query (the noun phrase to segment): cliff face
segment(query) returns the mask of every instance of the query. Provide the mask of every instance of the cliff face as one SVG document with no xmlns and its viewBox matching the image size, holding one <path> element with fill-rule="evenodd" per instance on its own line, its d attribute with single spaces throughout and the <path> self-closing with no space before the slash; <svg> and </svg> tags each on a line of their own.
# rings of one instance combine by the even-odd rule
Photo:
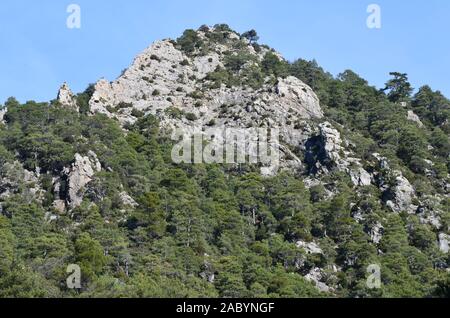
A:
<svg viewBox="0 0 450 318">
<path fill-rule="evenodd" d="M 111 83 L 101 79 L 95 86 L 95 92 L 90 102 L 90 108 L 93 113 L 98 112 L 117 118 L 123 123 L 136 121 L 132 111 L 133 109 L 160 116 L 163 121 L 168 121 L 165 111 L 173 106 L 187 113 L 193 113 L 199 118 L 192 123 L 184 121 L 184 125 L 206 125 L 211 119 L 218 120 L 217 125 L 224 123 L 231 124 L 230 120 L 234 119 L 236 126 L 248 127 L 249 124 L 256 125 L 273 123 L 277 125 L 292 126 L 286 124 L 288 113 L 300 119 L 322 118 L 323 114 L 316 94 L 306 85 L 295 77 L 278 78 L 276 85 L 264 84 L 258 89 L 253 89 L 245 84 L 230 88 L 224 84 L 217 88 L 211 88 L 211 82 L 208 76 L 218 68 L 224 68 L 230 55 L 245 55 L 249 62 L 241 67 L 240 73 L 246 68 L 256 67 L 263 60 L 264 52 L 256 53 L 252 46 L 246 44 L 246 40 L 231 36 L 224 44 L 213 44 L 206 54 L 199 56 L 188 56 L 175 46 L 172 40 L 157 41 L 137 57 L 132 65 L 116 80 Z M 234 105 L 233 112 L 218 119 L 217 113 L 222 105 Z M 204 34 L 199 31 L 197 36 L 204 38 Z M 233 47 L 239 44 L 239 50 Z M 124 106 L 117 109 L 118 104 Z"/>
<path fill-rule="evenodd" d="M 132 65 L 116 80 L 110 83 L 103 79 L 95 85 L 95 91 L 89 103 L 91 112 L 105 114 L 109 117 L 118 119 L 123 126 L 137 121 L 136 114 L 155 115 L 160 119 L 163 127 L 180 129 L 188 133 L 200 133 L 207 128 L 264 128 L 279 129 L 281 138 L 289 147 L 279 146 L 283 156 L 279 167 L 267 167 L 262 173 L 269 174 L 281 167 L 301 167 L 301 161 L 289 148 L 303 148 L 305 143 L 315 126 L 313 121 L 323 119 L 323 114 L 318 97 L 311 88 L 295 77 L 262 78 L 259 87 L 250 87 L 245 79 L 238 85 L 230 86 L 222 83 L 218 85 L 211 79 L 217 70 L 224 70 L 233 58 L 245 57 L 245 61 L 236 72 L 238 76 L 252 69 L 259 69 L 268 49 L 264 49 L 257 53 L 252 45 L 248 44 L 248 40 L 239 38 L 237 34 L 231 32 L 225 40 L 220 43 L 208 40 L 205 32 L 197 31 L 196 36 L 209 44 L 207 53 L 187 54 L 171 40 L 157 41 L 136 57 Z M 274 54 L 275 58 L 281 61 L 279 54 Z"/>
</svg>

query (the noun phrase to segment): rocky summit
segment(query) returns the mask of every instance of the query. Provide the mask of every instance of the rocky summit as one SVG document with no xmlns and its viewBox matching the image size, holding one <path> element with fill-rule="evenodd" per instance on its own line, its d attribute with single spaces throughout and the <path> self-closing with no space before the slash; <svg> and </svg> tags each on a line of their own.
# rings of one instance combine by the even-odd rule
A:
<svg viewBox="0 0 450 318">
<path fill-rule="evenodd" d="M 73 93 L 66 82 L 62 85 L 55 100 L 45 103 L 28 102 L 22 105 L 11 97 L 0 110 L 0 296 L 72 297 L 263 297 L 448 297 L 449 272 L 450 180 L 450 100 L 425 85 L 412 94 L 406 74 L 393 73 L 384 90 L 378 90 L 352 71 L 347 70 L 335 77 L 325 71 L 314 61 L 288 61 L 272 48 L 258 43 L 255 30 L 241 34 L 221 24 L 185 31 L 179 38 L 156 41 L 136 57 L 130 66 L 116 80 L 101 79 L 81 93 Z M 204 135 L 201 146 L 222 144 L 226 135 L 213 142 L 209 132 L 223 130 L 280 132 L 269 144 L 280 153 L 277 162 L 174 162 L 175 133 Z M 77 263 L 81 268 L 81 284 L 77 291 L 66 287 L 66 267 Z M 377 285 L 368 283 L 368 274 L 374 269 L 380 273 Z M 238 138 L 237 147 L 248 143 Z"/>
</svg>

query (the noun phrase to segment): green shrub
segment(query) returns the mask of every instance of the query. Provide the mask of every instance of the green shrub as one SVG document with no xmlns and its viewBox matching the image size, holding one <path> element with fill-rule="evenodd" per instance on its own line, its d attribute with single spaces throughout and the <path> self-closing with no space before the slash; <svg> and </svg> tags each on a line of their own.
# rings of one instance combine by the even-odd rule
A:
<svg viewBox="0 0 450 318">
<path fill-rule="evenodd" d="M 154 80 L 149 78 L 150 77 L 144 76 L 143 75 L 142 80 L 143 80 L 151 84 L 154 83 Z"/>
<path fill-rule="evenodd" d="M 196 90 L 198 91 L 194 91 L 187 96 L 190 97 L 194 99 L 202 99 L 204 96 L 203 92 Z"/>
<path fill-rule="evenodd" d="M 207 124 L 207 126 L 211 127 L 216 125 L 216 121 L 213 119 L 211 119 Z"/>
<path fill-rule="evenodd" d="M 267 52 L 261 64 L 263 72 L 268 76 L 272 75 L 276 77 L 284 77 L 288 75 L 289 66 L 287 62 L 280 60 L 278 56 L 271 52 Z"/>
<path fill-rule="evenodd" d="M 190 121 L 194 121 L 198 119 L 196 115 L 193 113 L 187 113 L 186 115 L 186 119 L 188 119 Z"/>
<path fill-rule="evenodd" d="M 117 106 L 116 108 L 121 109 L 132 108 L 133 106 L 133 104 L 132 103 L 120 102 Z"/>
<path fill-rule="evenodd" d="M 134 108 L 131 113 L 131 115 L 137 118 L 141 118 L 145 116 L 145 113 L 144 112 Z"/>
<path fill-rule="evenodd" d="M 161 60 L 157 55 L 153 54 L 150 56 L 151 61 L 152 60 L 154 60 L 160 62 Z"/>
<path fill-rule="evenodd" d="M 179 120 L 183 118 L 184 112 L 178 108 L 174 107 L 169 107 L 169 108 L 165 110 L 165 114 L 171 118 L 173 119 L 177 119 Z"/>
<path fill-rule="evenodd" d="M 185 53 L 189 55 L 190 54 L 194 53 L 196 49 L 200 49 L 204 44 L 200 37 L 199 38 L 198 33 L 191 29 L 185 31 L 181 37 L 177 39 L 177 43 Z"/>
<path fill-rule="evenodd" d="M 243 53 L 239 53 L 241 54 L 234 55 L 230 55 L 225 58 L 225 62 L 224 64 L 227 70 L 229 70 L 233 72 L 238 72 L 242 69 L 245 64 L 251 61 L 255 61 L 255 57 L 249 54 Z"/>
<path fill-rule="evenodd" d="M 186 59 L 185 59 L 179 63 L 181 64 L 179 65 L 184 66 L 188 66 L 189 65 L 189 61 Z"/>
</svg>

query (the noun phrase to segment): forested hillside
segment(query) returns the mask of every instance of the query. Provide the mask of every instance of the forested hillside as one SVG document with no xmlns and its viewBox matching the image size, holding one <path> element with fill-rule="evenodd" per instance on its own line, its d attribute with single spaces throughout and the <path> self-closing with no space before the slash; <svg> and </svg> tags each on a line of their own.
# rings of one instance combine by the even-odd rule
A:
<svg viewBox="0 0 450 318">
<path fill-rule="evenodd" d="M 138 57 L 132 66 L 113 84 L 102 80 L 76 96 L 64 84 L 57 99 L 42 103 L 30 101 L 22 105 L 12 97 L 0 109 L 0 297 L 445 297 L 449 297 L 450 279 L 448 245 L 450 238 L 450 100 L 426 85 L 413 91 L 406 74 L 394 72 L 387 78 L 386 88 L 380 91 L 349 69 L 335 77 L 325 71 L 314 61 L 286 61 L 274 50 L 259 44 L 256 32 L 237 33 L 224 24 L 187 31 L 178 39 L 161 41 Z M 261 174 L 261 166 L 248 164 L 175 164 L 171 157 L 174 141 L 170 138 L 172 127 L 213 126 L 231 124 L 235 127 L 269 127 L 274 123 L 288 130 L 282 141 L 284 152 L 282 167 L 276 174 Z M 70 263 L 80 265 L 82 272 L 82 287 L 70 290 L 66 283 Z M 371 289 L 367 286 L 368 267 L 377 263 L 381 269 L 381 288 Z"/>
</svg>

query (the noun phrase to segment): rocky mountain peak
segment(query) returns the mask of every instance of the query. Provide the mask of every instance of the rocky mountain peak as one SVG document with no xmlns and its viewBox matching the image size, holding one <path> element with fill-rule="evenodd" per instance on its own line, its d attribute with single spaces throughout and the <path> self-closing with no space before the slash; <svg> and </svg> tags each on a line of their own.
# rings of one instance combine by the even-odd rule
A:
<svg viewBox="0 0 450 318">
<path fill-rule="evenodd" d="M 5 108 L 1 109 L 0 110 L 0 123 L 3 123 L 4 121 L 4 117 L 7 112 L 7 109 Z"/>
<path fill-rule="evenodd" d="M 58 91 L 57 100 L 62 106 L 74 109 L 78 112 L 78 108 L 75 96 L 69 87 L 69 86 L 65 81 Z"/>
<path fill-rule="evenodd" d="M 311 120 L 320 120 L 323 116 L 319 99 L 313 90 L 299 79 L 292 76 L 280 76 L 269 68 L 276 67 L 284 61 L 278 53 L 266 47 L 253 45 L 233 31 L 220 31 L 216 28 L 203 28 L 197 31 L 188 30 L 177 41 L 171 40 L 156 41 L 136 57 L 131 65 L 119 78 L 112 82 L 103 79 L 96 83 L 94 93 L 89 103 L 91 114 L 100 113 L 116 119 L 124 126 L 129 123 L 134 123 L 139 117 L 150 114 L 157 116 L 164 127 L 183 129 L 187 132 L 200 131 L 207 127 L 248 128 L 264 127 L 279 128 L 283 139 L 293 148 L 300 147 L 307 137 L 301 127 L 309 127 Z M 286 147 L 280 147 L 285 154 L 292 159 L 283 161 L 282 166 L 301 166 L 300 160 Z"/>
<path fill-rule="evenodd" d="M 211 40 L 218 34 L 214 28 L 201 31 L 192 31 L 193 42 L 203 44 L 193 44 L 201 47 L 192 52 L 185 48 L 187 39 L 157 41 L 137 56 L 131 66 L 116 80 L 110 83 L 105 80 L 99 81 L 95 87 L 95 92 L 90 102 L 91 113 L 103 113 L 124 123 L 136 121 L 136 115 L 141 113 L 157 115 L 166 123 L 171 121 L 171 114 L 175 110 L 185 114 L 194 114 L 196 119 L 192 120 L 178 119 L 185 125 L 205 125 L 213 120 L 221 124 L 231 121 L 237 122 L 235 126 L 247 127 L 251 123 L 263 124 L 262 119 L 268 116 L 275 122 L 284 125 L 289 112 L 301 119 L 321 118 L 323 115 L 318 98 L 311 88 L 295 77 L 275 77 L 271 79 L 263 74 L 258 87 L 250 85 L 245 77 L 246 72 L 260 71 L 262 61 L 267 53 L 272 51 L 266 48 L 256 52 L 253 46 L 233 32 L 228 32 L 225 40 Z M 220 77 L 229 77 L 233 75 L 236 83 L 230 84 Z M 230 106 L 229 114 L 221 110 L 225 105 Z M 276 60 L 281 58 L 274 54 Z"/>
</svg>

